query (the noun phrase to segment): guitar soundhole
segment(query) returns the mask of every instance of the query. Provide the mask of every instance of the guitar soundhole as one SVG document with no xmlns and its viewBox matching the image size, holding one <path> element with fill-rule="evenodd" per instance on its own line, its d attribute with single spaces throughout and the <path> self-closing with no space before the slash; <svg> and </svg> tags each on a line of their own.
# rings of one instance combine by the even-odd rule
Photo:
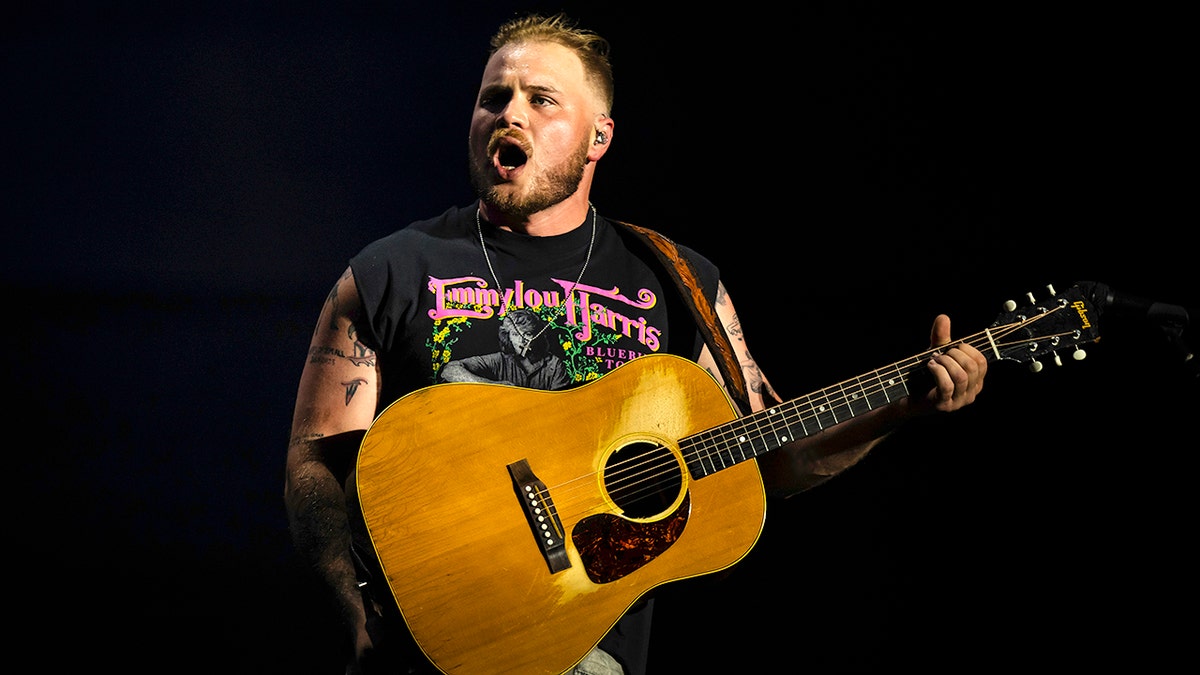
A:
<svg viewBox="0 0 1200 675">
<path fill-rule="evenodd" d="M 664 511 L 675 503 L 683 487 L 682 470 L 674 455 L 664 447 L 650 443 L 638 442 L 624 446 L 610 455 L 604 467 L 605 486 L 611 499 L 619 506 L 627 518 L 648 518 Z"/>
<path fill-rule="evenodd" d="M 648 443 L 633 443 L 618 450 L 609 457 L 604 466 L 605 487 L 610 498 L 621 510 L 621 516 L 605 513 L 583 518 L 572 530 L 571 536 L 589 579 L 596 583 L 610 583 L 635 572 L 661 555 L 677 541 L 685 529 L 690 511 L 690 499 L 685 493 L 672 513 L 667 511 L 680 495 L 683 487 L 682 467 L 667 449 Z M 655 521 L 651 517 L 661 513 L 665 515 Z"/>
</svg>

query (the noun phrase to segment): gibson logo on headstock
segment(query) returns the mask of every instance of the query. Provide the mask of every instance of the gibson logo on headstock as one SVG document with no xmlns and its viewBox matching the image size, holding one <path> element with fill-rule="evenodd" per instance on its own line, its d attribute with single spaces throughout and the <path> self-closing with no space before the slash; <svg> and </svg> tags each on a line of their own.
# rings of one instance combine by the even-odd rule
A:
<svg viewBox="0 0 1200 675">
<path fill-rule="evenodd" d="M 1076 301 L 1071 305 L 1076 310 L 1082 321 L 1082 325 L 1081 328 L 1090 328 L 1091 324 L 1088 318 L 1087 313 L 1086 303 L 1082 301 Z"/>
</svg>

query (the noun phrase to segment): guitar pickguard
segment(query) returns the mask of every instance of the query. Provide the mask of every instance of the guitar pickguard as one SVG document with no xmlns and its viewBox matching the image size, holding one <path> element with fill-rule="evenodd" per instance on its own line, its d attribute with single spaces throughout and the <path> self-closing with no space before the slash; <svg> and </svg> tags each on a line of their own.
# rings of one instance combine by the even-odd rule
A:
<svg viewBox="0 0 1200 675">
<path fill-rule="evenodd" d="M 610 514 L 602 514 L 582 519 L 572 532 L 572 540 L 579 553 L 589 579 L 596 583 L 610 583 L 631 574 L 650 562 L 667 550 L 683 533 L 690 511 L 690 497 L 686 495 L 677 509 L 664 519 L 650 523 L 635 522 Z"/>
</svg>

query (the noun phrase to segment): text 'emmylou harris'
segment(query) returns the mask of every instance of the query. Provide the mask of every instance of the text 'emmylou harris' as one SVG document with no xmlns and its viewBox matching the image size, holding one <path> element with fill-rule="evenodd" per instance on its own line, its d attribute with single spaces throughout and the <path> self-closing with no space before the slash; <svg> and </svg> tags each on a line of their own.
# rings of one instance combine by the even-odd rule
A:
<svg viewBox="0 0 1200 675">
<path fill-rule="evenodd" d="M 499 289 L 489 288 L 486 279 L 474 276 L 443 279 L 430 276 L 427 288 L 436 298 L 436 307 L 428 312 L 434 320 L 458 317 L 489 319 L 495 316 L 503 317 L 510 309 L 550 307 L 557 307 L 563 304 L 562 295 L 574 284 L 570 281 L 551 279 L 562 289 L 540 290 L 526 287 L 523 280 L 516 280 L 513 286 L 504 290 L 502 299 Z M 617 288 L 606 289 L 580 284 L 574 287 L 578 302 L 567 302 L 563 320 L 566 325 L 581 327 L 574 335 L 582 342 L 590 341 L 594 326 L 602 326 L 622 335 L 635 339 L 653 353 L 660 348 L 661 329 L 648 324 L 643 316 L 634 318 L 611 308 L 597 300 L 602 299 L 640 310 L 652 309 L 657 303 L 657 296 L 649 289 L 640 289 L 637 301 L 627 297 L 619 292 Z M 578 307 L 588 307 L 588 312 L 580 312 Z"/>
</svg>

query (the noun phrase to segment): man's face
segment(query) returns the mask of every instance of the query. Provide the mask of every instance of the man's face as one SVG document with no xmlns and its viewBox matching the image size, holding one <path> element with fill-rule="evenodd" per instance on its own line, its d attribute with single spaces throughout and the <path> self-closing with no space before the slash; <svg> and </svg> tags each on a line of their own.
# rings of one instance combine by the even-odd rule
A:
<svg viewBox="0 0 1200 675">
<path fill-rule="evenodd" d="M 509 44 L 492 56 L 485 69 L 471 124 L 469 146 L 471 180 L 481 198 L 513 216 L 524 217 L 551 206 L 574 194 L 583 178 L 594 130 L 593 122 L 604 110 L 586 79 L 583 65 L 571 50 L 552 42 Z"/>
</svg>

